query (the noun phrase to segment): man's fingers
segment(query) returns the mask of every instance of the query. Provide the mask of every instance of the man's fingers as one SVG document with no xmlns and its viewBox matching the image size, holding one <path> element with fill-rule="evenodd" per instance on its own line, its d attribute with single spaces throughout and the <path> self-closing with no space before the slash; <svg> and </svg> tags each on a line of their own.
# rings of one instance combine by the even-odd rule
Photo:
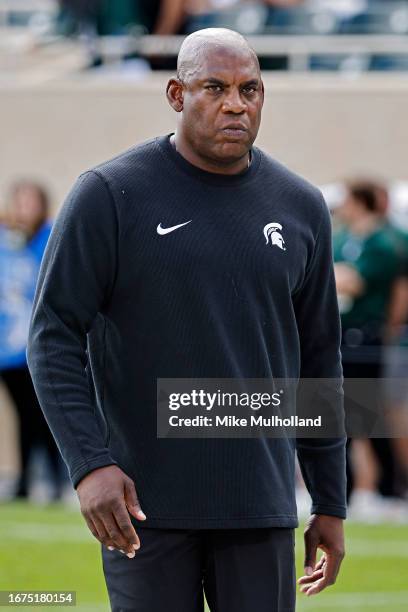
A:
<svg viewBox="0 0 408 612">
<path fill-rule="evenodd" d="M 325 566 L 326 561 L 326 557 L 325 553 L 324 553 L 316 564 L 313 573 L 310 575 L 303 576 L 298 579 L 298 584 L 300 584 L 309 583 L 322 576 L 323 576 L 323 570 Z"/>
<path fill-rule="evenodd" d="M 92 520 L 98 532 L 99 536 L 99 540 L 106 546 L 112 545 L 112 543 L 110 539 L 105 527 L 103 523 L 97 516 L 92 516 Z"/>
<path fill-rule="evenodd" d="M 324 573 L 323 569 L 318 569 L 320 570 L 315 570 L 312 575 L 308 576 L 303 576 L 298 579 L 298 584 L 300 585 L 309 584 L 309 585 L 319 578 L 323 577 Z"/>
<path fill-rule="evenodd" d="M 327 587 L 333 585 L 336 580 L 344 554 L 342 551 L 336 551 L 328 552 L 326 551 L 324 568 L 322 568 L 323 576 L 315 581 L 311 585 L 305 584 L 302 586 L 301 591 L 305 593 L 309 596 L 320 592 Z"/>
<path fill-rule="evenodd" d="M 305 585 L 300 589 L 302 593 L 307 594 L 305 595 L 310 596 L 318 593 L 322 590 L 328 585 L 325 581 L 325 580 L 324 576 L 311 585 Z"/>
<path fill-rule="evenodd" d="M 316 565 L 315 570 L 321 569 L 324 565 L 326 562 L 326 555 L 324 552 L 320 559 Z"/>
<path fill-rule="evenodd" d="M 110 550 L 114 550 L 115 548 L 114 544 L 110 538 L 102 522 L 96 517 L 92 519 L 88 516 L 84 516 L 86 522 L 89 529 L 95 538 L 103 544 Z"/>
<path fill-rule="evenodd" d="M 142 510 L 136 493 L 135 485 L 131 479 L 127 479 L 125 482 L 125 501 L 128 509 L 131 514 L 137 519 L 142 521 L 146 520 L 146 516 Z"/>
<path fill-rule="evenodd" d="M 140 547 L 140 541 L 138 536 L 132 524 L 128 513 L 124 504 L 113 509 L 113 515 L 123 537 L 126 541 L 131 551 L 136 550 Z"/>
<path fill-rule="evenodd" d="M 132 552 L 140 547 L 140 541 L 130 522 L 130 528 L 127 533 L 134 542 L 134 546 L 129 544 L 129 538 L 123 534 L 123 531 L 112 516 L 112 518 L 106 517 L 106 523 L 110 527 L 105 526 L 104 521 L 94 514 L 92 519 L 87 520 L 89 526 L 96 538 L 106 546 L 109 550 L 113 550 L 116 548 L 124 553 L 128 553 Z M 117 537 L 119 532 L 123 537 Z M 128 521 L 128 516 L 126 513 L 125 515 Z"/>
<path fill-rule="evenodd" d="M 104 524 L 105 528 L 108 533 L 109 537 L 113 544 L 116 549 L 122 550 L 128 555 L 134 556 L 134 550 L 130 543 L 126 540 L 121 531 L 112 513 L 107 513 L 100 516 L 100 517 Z"/>
<path fill-rule="evenodd" d="M 84 515 L 85 520 L 89 529 L 94 537 L 99 541 L 102 542 L 100 535 L 92 519 L 88 516 Z"/>
</svg>

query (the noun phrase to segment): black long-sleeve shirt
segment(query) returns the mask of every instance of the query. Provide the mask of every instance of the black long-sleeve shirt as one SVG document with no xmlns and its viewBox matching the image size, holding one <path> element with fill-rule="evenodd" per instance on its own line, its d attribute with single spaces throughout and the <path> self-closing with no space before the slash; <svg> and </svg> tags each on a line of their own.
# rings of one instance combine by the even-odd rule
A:
<svg viewBox="0 0 408 612">
<path fill-rule="evenodd" d="M 339 318 L 333 273 L 330 217 L 320 191 L 254 146 L 250 168 L 237 175 L 211 174 L 190 164 L 173 148 L 168 135 L 149 140 L 82 174 L 65 200 L 54 225 L 41 268 L 34 305 L 27 353 L 29 366 L 42 409 L 69 470 L 73 486 L 95 468 L 117 463 L 134 481 L 146 519 L 145 527 L 223 528 L 281 526 L 297 526 L 294 486 L 295 447 L 313 503 L 311 512 L 345 517 L 345 439 L 163 439 L 156 436 L 156 378 L 254 378 L 341 377 Z M 166 228 L 186 224 L 164 235 L 157 231 L 158 226 Z M 264 228 L 272 222 L 282 226 L 270 229 L 266 244 Z"/>
</svg>

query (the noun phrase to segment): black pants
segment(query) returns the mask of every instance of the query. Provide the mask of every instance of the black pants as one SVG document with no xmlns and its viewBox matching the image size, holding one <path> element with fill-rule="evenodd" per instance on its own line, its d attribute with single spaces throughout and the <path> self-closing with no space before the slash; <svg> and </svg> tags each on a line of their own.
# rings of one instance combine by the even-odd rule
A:
<svg viewBox="0 0 408 612">
<path fill-rule="evenodd" d="M 295 608 L 296 585 L 294 551 L 294 528 L 263 528 L 220 530 L 178 530 L 139 528 L 138 533 L 142 545 L 132 560 L 117 550 L 111 551 L 101 544 L 103 566 L 112 612 L 204 612 L 203 589 L 211 612 L 293 612 Z"/>
<path fill-rule="evenodd" d="M 21 464 L 21 469 L 19 481 L 16 492 L 17 497 L 26 497 L 28 492 L 28 469 L 33 449 L 37 446 L 44 447 L 48 458 L 55 487 L 55 497 L 59 497 L 61 484 L 60 471 L 60 453 L 43 414 L 36 395 L 28 367 L 11 368 L 1 371 L 0 376 L 6 387 L 12 399 L 18 415 L 18 430 Z"/>
<path fill-rule="evenodd" d="M 374 452 L 380 467 L 380 479 L 378 485 L 378 489 L 381 494 L 385 496 L 393 496 L 398 495 L 397 477 L 398 473 L 398 467 L 396 459 L 393 452 L 391 441 L 387 438 L 369 438 L 369 442 Z M 381 357 L 377 360 L 369 363 L 343 360 L 343 372 L 344 378 L 379 379 L 383 374 L 383 369 Z M 346 467 L 347 467 L 347 498 L 349 501 L 354 485 L 354 480 L 351 465 L 351 455 L 352 439 L 349 438 L 347 442 Z M 347 397 L 345 400 L 345 408 L 347 411 Z"/>
</svg>

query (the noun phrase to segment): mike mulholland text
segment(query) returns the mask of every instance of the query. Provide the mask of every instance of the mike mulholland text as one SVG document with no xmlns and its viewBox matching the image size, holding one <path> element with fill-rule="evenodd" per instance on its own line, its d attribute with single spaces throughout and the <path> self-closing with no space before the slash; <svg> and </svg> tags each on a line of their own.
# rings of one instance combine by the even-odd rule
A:
<svg viewBox="0 0 408 612">
<path fill-rule="evenodd" d="M 269 417 L 264 417 L 261 415 L 251 415 L 250 419 L 246 418 L 240 418 L 232 415 L 211 417 L 198 415 L 194 417 L 180 417 L 176 415 L 172 415 L 169 419 L 169 424 L 173 427 L 214 427 L 229 427 L 227 428 L 241 427 L 321 427 L 321 416 L 314 418 L 301 418 L 297 415 L 292 415 L 286 418 L 273 415 Z"/>
</svg>

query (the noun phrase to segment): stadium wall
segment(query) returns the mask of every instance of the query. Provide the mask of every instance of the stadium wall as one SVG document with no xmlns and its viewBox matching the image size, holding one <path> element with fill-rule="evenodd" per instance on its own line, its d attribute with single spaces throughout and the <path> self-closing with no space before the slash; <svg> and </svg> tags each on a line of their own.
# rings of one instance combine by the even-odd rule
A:
<svg viewBox="0 0 408 612">
<path fill-rule="evenodd" d="M 154 73 L 144 81 L 134 83 L 114 82 L 82 76 L 63 81 L 27 86 L 2 87 L 0 93 L 0 196 L 2 200 L 10 182 L 21 174 L 39 178 L 50 187 L 55 207 L 59 204 L 75 177 L 83 170 L 146 138 L 173 130 L 177 117 L 167 104 L 164 91 L 169 74 Z M 374 74 L 359 77 L 315 74 L 264 74 L 267 93 L 262 124 L 257 143 L 275 157 L 310 180 L 320 184 L 353 174 L 372 174 L 388 179 L 408 179 L 408 81 L 404 75 Z"/>
</svg>

